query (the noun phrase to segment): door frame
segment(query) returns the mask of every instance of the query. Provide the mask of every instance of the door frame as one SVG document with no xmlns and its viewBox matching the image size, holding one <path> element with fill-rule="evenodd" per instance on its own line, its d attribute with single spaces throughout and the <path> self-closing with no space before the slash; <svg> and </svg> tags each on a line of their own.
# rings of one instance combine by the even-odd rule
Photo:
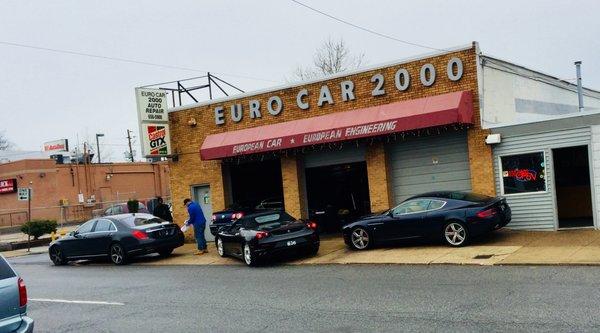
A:
<svg viewBox="0 0 600 333">
<path fill-rule="evenodd" d="M 211 216 L 213 212 L 213 204 L 211 187 L 210 183 L 199 183 L 197 184 L 191 184 L 189 187 L 190 198 L 195 201 L 201 206 L 200 198 L 196 198 L 194 190 L 196 188 L 204 187 L 208 188 L 210 200 Z M 212 222 L 209 215 L 206 219 L 204 234 L 205 232 L 205 238 L 207 243 L 213 241 L 214 241 L 214 236 L 210 232 L 209 224 Z"/>
<path fill-rule="evenodd" d="M 548 148 L 551 159 L 553 174 L 552 180 L 553 186 L 552 193 L 555 216 L 555 230 L 565 230 L 588 229 L 596 229 L 600 227 L 597 216 L 596 193 L 594 183 L 594 168 L 591 143 L 585 143 L 587 144 L 563 145 L 552 146 Z M 592 206 L 592 214 L 593 222 L 591 226 L 567 228 L 559 228 L 558 207 L 556 189 L 556 171 L 554 165 L 554 149 L 581 147 L 582 146 L 587 147 L 588 155 L 588 168 L 590 180 L 590 198 Z"/>
</svg>

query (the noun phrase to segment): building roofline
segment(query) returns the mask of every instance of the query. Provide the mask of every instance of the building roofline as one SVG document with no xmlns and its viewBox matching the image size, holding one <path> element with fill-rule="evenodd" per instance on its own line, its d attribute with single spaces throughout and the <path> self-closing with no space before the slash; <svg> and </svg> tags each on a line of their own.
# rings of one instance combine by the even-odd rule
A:
<svg viewBox="0 0 600 333">
<path fill-rule="evenodd" d="M 499 62 L 513 70 L 522 71 L 528 72 L 535 75 L 534 79 L 541 80 L 547 83 L 551 84 L 571 90 L 576 91 L 578 85 L 539 70 L 532 69 L 525 66 L 496 57 L 485 54 L 481 54 L 480 57 L 483 60 L 492 60 L 492 62 Z M 590 97 L 599 98 L 600 100 L 600 91 L 594 89 L 583 87 L 584 94 L 587 93 L 586 95 Z M 482 63 L 482 66 L 485 66 L 485 63 Z M 521 73 L 514 73 L 517 74 L 523 74 Z"/>
<path fill-rule="evenodd" d="M 200 102 L 168 109 L 168 113 L 186 110 L 190 109 L 239 99 L 257 95 L 316 83 L 328 81 L 334 79 L 362 73 L 383 68 L 390 67 L 424 59 L 475 48 L 478 53 L 479 51 L 478 43 L 475 41 L 469 44 L 448 48 L 438 51 L 430 52 L 402 59 L 373 65 L 360 68 L 355 70 L 351 70 L 338 73 L 315 79 L 302 81 L 298 81 L 239 94 Z"/>
</svg>

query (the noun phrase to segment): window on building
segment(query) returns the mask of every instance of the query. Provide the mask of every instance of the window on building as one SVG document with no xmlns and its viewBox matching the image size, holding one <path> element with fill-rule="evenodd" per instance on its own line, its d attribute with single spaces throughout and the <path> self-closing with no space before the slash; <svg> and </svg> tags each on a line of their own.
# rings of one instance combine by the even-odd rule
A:
<svg viewBox="0 0 600 333">
<path fill-rule="evenodd" d="M 503 190 L 503 194 L 513 194 L 546 191 L 546 173 L 544 153 L 542 151 L 533 153 L 505 156 L 501 157 L 502 178 Z"/>
</svg>

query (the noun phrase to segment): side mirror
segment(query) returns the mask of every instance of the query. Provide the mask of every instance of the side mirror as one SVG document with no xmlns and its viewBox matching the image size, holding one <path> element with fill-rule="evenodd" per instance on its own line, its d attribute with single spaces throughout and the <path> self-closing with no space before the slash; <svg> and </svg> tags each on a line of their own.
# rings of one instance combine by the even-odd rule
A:
<svg viewBox="0 0 600 333">
<path fill-rule="evenodd" d="M 78 231 L 72 231 L 71 234 L 73 237 L 78 238 L 80 237 L 80 235 Z"/>
</svg>

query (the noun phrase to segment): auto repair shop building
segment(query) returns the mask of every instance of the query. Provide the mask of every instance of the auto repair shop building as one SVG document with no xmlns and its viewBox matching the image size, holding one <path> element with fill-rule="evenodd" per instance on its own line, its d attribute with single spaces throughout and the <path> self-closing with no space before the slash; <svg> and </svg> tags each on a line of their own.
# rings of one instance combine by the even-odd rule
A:
<svg viewBox="0 0 600 333">
<path fill-rule="evenodd" d="M 309 211 L 332 207 L 345 210 L 352 216 L 388 209 L 408 197 L 423 192 L 437 190 L 469 190 L 495 196 L 495 189 L 492 147 L 484 142 L 490 132 L 481 128 L 479 99 L 478 70 L 479 55 L 478 44 L 472 45 L 408 60 L 336 75 L 319 80 L 308 81 L 172 109 L 169 113 L 172 149 L 175 156 L 171 163 L 171 188 L 175 204 L 190 196 L 202 204 L 207 216 L 235 202 L 257 202 L 269 198 L 282 198 L 286 211 L 299 218 L 308 218 Z M 176 221 L 185 221 L 186 213 L 182 206 L 174 204 Z"/>
</svg>

